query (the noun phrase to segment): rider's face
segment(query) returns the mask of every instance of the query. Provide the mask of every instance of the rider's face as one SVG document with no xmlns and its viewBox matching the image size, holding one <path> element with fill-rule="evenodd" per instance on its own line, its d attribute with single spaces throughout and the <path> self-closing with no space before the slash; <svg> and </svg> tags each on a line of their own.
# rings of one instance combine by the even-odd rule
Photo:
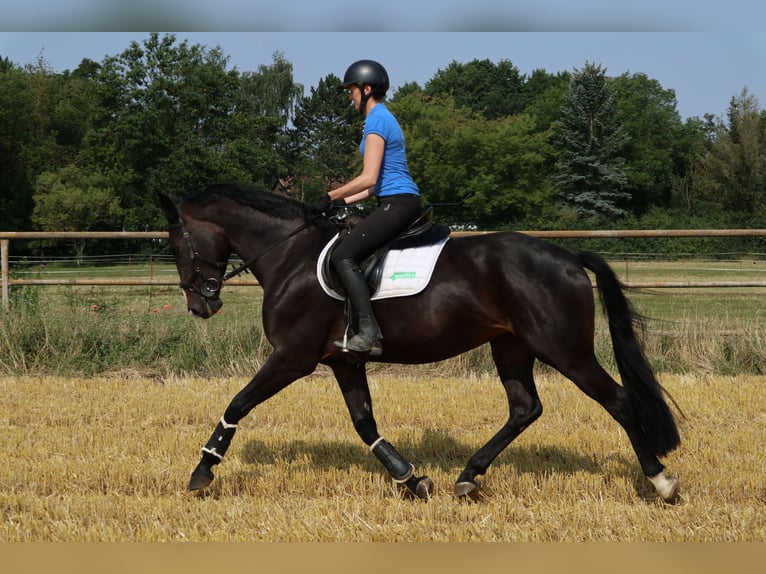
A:
<svg viewBox="0 0 766 574">
<path fill-rule="evenodd" d="M 355 84 L 349 86 L 349 100 L 354 103 L 354 106 L 357 111 L 360 109 L 362 96 L 362 88 Z M 370 89 L 366 87 L 366 89 Z"/>
<path fill-rule="evenodd" d="M 354 103 L 355 109 L 359 109 L 360 104 L 361 100 L 361 92 L 359 86 L 355 85 L 349 86 L 349 100 Z"/>
</svg>

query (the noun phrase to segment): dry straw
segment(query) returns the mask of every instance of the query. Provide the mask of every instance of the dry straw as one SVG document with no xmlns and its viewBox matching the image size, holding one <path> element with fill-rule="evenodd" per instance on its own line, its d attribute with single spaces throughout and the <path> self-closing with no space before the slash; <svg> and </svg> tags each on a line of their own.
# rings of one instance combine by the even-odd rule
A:
<svg viewBox="0 0 766 574">
<path fill-rule="evenodd" d="M 6 462 L 0 466 L 0 541 L 746 541 L 766 540 L 766 463 L 761 451 L 766 438 L 766 377 L 665 376 L 660 378 L 682 407 L 687 418 L 679 420 L 684 444 L 666 459 L 669 472 L 681 478 L 683 501 L 675 507 L 659 502 L 640 471 L 627 438 L 603 410 L 557 374 L 540 373 L 538 385 L 545 409 L 544 415 L 499 457 L 483 479 L 484 497 L 478 502 L 461 502 L 452 496 L 452 485 L 469 456 L 503 424 L 508 413 L 504 393 L 494 377 L 399 376 L 372 374 L 371 387 L 381 431 L 435 481 L 438 489 L 430 502 L 404 500 L 355 434 L 334 381 L 322 374 L 298 382 L 251 413 L 240 425 L 240 431 L 207 496 L 199 498 L 184 493 L 189 473 L 198 460 L 199 450 L 231 396 L 247 381 L 243 379 L 104 377 L 87 379 L 18 377 L 0 378 L 0 425 L 7 447 Z"/>
</svg>

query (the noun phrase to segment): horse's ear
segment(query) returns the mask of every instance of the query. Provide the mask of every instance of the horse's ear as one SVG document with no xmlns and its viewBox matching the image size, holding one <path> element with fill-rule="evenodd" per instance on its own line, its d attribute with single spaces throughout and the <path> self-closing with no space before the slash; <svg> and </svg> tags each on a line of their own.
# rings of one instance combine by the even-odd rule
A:
<svg viewBox="0 0 766 574">
<path fill-rule="evenodd" d="M 170 225 L 180 222 L 179 200 L 173 196 L 161 193 L 158 193 L 158 197 L 162 208 Z"/>
</svg>

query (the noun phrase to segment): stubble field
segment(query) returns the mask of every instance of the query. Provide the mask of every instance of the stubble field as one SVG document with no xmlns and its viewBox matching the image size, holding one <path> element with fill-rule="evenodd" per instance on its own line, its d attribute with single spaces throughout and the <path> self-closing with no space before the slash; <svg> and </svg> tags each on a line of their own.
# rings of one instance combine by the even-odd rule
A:
<svg viewBox="0 0 766 574">
<path fill-rule="evenodd" d="M 228 399 L 245 383 L 245 379 L 123 378 L 3 377 L 0 381 L 0 428 L 7 444 L 5 462 L 0 467 L 0 541 L 665 541 L 764 541 L 766 534 L 766 464 L 761 448 L 766 439 L 766 377 L 661 376 L 686 416 L 679 419 L 683 444 L 663 462 L 682 483 L 682 501 L 674 507 L 661 503 L 641 473 L 624 431 L 569 382 L 552 373 L 538 376 L 544 415 L 500 456 L 483 479 L 483 498 L 476 503 L 454 499 L 451 486 L 470 455 L 502 425 L 508 412 L 501 386 L 492 377 L 460 378 L 422 374 L 416 377 L 372 375 L 371 388 L 382 433 L 417 465 L 417 473 L 432 476 L 438 489 L 430 502 L 404 500 L 354 432 L 333 379 L 321 373 L 296 383 L 246 417 L 208 495 L 200 498 L 185 493 L 188 476 Z"/>
</svg>

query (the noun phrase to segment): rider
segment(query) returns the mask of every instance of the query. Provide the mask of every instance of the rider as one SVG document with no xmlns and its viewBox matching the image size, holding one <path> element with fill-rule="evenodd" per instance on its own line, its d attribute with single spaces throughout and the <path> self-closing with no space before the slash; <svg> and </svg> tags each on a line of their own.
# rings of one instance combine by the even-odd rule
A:
<svg viewBox="0 0 766 574">
<path fill-rule="evenodd" d="M 324 194 L 313 205 L 314 212 L 325 213 L 331 205 L 352 204 L 374 196 L 378 205 L 370 214 L 354 227 L 334 251 L 331 260 L 358 319 L 357 333 L 344 344 L 336 340 L 334 345 L 360 353 L 379 355 L 382 351 L 382 336 L 372 308 L 368 286 L 359 267 L 360 263 L 377 249 L 393 240 L 421 214 L 421 201 L 418 187 L 410 175 L 407 162 L 404 136 L 398 122 L 383 101 L 389 86 L 388 74 L 381 64 L 372 60 L 360 60 L 350 65 L 338 90 L 347 89 L 355 107 L 365 118 L 360 150 L 363 160 L 362 173 L 345 184 Z"/>
</svg>

